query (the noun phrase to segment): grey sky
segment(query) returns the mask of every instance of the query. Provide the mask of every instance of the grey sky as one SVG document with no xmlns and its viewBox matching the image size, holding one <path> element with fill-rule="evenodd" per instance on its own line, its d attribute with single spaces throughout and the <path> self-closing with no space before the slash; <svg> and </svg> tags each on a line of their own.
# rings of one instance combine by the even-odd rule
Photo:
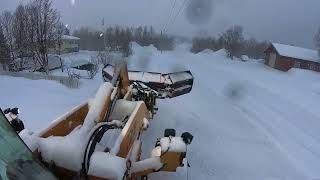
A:
<svg viewBox="0 0 320 180">
<path fill-rule="evenodd" d="M 224 30 L 234 24 L 243 25 L 246 36 L 252 36 L 262 40 L 268 40 L 276 42 L 284 43 L 313 48 L 313 37 L 315 33 L 320 26 L 320 0 L 201 0 L 204 2 L 209 2 L 207 6 L 200 6 L 196 8 L 196 12 L 206 14 L 210 14 L 211 18 L 205 18 L 206 23 L 200 24 L 195 24 L 187 18 L 187 11 L 193 8 L 186 8 L 178 17 L 173 25 L 169 25 L 169 33 L 189 36 L 196 35 L 217 35 Z M 70 25 L 72 29 L 82 26 L 88 25 L 97 28 L 101 28 L 102 17 L 105 17 L 105 24 L 116 25 L 153 25 L 157 30 L 161 29 L 168 20 L 174 0 L 77 0 L 74 6 L 71 5 L 71 0 L 54 0 L 55 5 L 61 12 L 63 22 Z M 8 9 L 12 11 L 19 2 L 25 2 L 29 0 L 0 0 L 0 10 Z M 176 14 L 184 0 L 177 0 L 175 11 Z M 200 2 L 200 0 L 191 0 L 190 1 Z"/>
</svg>

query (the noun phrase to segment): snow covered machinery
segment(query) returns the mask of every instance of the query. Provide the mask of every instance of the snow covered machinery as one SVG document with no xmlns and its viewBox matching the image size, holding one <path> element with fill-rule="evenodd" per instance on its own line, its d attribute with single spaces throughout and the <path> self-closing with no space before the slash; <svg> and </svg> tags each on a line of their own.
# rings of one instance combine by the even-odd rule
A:
<svg viewBox="0 0 320 180">
<path fill-rule="evenodd" d="M 170 98 L 190 92 L 193 84 L 192 74 L 188 71 L 184 72 L 169 74 L 151 73 L 153 77 L 143 77 L 139 79 L 126 69 L 126 64 L 116 67 L 109 65 L 105 67 L 103 75 L 106 82 L 102 84 L 94 98 L 87 101 L 55 120 L 48 128 L 37 134 L 30 132 L 26 129 L 19 133 L 20 137 L 7 136 L 9 138 L 15 138 L 15 155 L 8 161 L 6 170 L 0 170 L 0 175 L 6 179 L 18 178 L 37 179 L 88 179 L 92 180 L 109 179 L 147 179 L 148 174 L 161 171 L 174 172 L 181 166 L 187 166 L 185 162 L 187 146 L 192 142 L 193 136 L 186 131 L 177 137 L 174 129 L 165 129 L 163 138 L 158 138 L 149 158 L 141 160 L 142 144 L 143 140 L 141 136 L 148 126 L 156 110 L 155 103 L 156 98 Z M 7 130 L 11 127 L 9 123 L 1 121 L 6 118 L 0 112 L 0 127 Z M 148 81 L 144 78 L 154 78 L 153 75 L 159 77 L 161 81 Z M 21 151 L 17 151 L 19 142 Z M 32 152 L 33 158 L 27 153 Z M 11 135 L 16 133 L 10 130 Z"/>
</svg>

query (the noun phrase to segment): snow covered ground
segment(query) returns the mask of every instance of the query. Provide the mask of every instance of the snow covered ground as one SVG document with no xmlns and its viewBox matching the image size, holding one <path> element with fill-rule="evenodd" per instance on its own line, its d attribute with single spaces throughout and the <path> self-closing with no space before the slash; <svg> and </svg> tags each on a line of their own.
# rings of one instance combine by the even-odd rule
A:
<svg viewBox="0 0 320 180">
<path fill-rule="evenodd" d="M 151 179 L 186 179 L 187 173 L 189 179 L 254 180 L 311 180 L 320 179 L 320 115 L 317 111 L 320 103 L 320 92 L 319 73 L 301 70 L 292 70 L 286 73 L 275 70 L 255 61 L 248 62 L 232 61 L 226 58 L 223 50 L 216 52 L 207 51 L 197 54 L 188 53 L 188 46 L 184 45 L 171 52 L 160 52 L 152 47 L 142 48 L 133 43 L 133 55 L 128 59 L 130 68 L 152 71 L 169 72 L 190 69 L 194 75 L 194 86 L 191 93 L 174 99 L 158 100 L 159 112 L 152 121 L 148 130 L 144 136 L 143 157 L 149 157 L 151 150 L 154 146 L 156 138 L 162 137 L 165 128 L 176 128 L 178 135 L 187 130 L 194 135 L 194 141 L 188 148 L 188 160 L 191 166 L 188 170 L 182 169 L 177 173 L 158 173 L 151 175 Z M 0 108 L 16 106 L 21 107 L 21 117 L 26 123 L 27 128 L 38 131 L 46 126 L 49 122 L 74 106 L 88 98 L 93 96 L 101 82 L 101 74 L 97 74 L 94 80 L 83 80 L 80 89 L 69 89 L 55 82 L 39 80 L 35 81 L 19 78 L 0 76 Z"/>
<path fill-rule="evenodd" d="M 7 76 L 0 76 L 0 106 L 3 110 L 9 107 L 19 107 L 20 111 L 20 117 L 24 122 L 27 128 L 36 132 L 38 132 L 45 128 L 49 123 L 81 103 L 94 96 L 102 82 L 101 71 L 99 71 L 94 80 L 84 79 L 80 79 L 80 89 L 71 89 L 55 81 L 39 80 L 31 80 L 23 78 L 18 78 Z"/>
</svg>

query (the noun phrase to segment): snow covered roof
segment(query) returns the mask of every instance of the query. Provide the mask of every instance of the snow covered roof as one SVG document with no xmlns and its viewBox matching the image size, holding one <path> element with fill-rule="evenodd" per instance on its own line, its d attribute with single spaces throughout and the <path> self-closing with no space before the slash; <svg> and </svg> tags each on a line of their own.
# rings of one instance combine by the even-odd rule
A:
<svg viewBox="0 0 320 180">
<path fill-rule="evenodd" d="M 318 52 L 315 50 L 298 47 L 287 45 L 275 43 L 272 43 L 273 46 L 276 50 L 281 56 L 290 57 L 303 60 L 307 60 L 317 62 L 319 62 L 320 57 L 319 59 Z"/>
<path fill-rule="evenodd" d="M 80 38 L 74 36 L 64 35 L 63 34 L 62 39 L 76 40 L 80 40 Z"/>
</svg>

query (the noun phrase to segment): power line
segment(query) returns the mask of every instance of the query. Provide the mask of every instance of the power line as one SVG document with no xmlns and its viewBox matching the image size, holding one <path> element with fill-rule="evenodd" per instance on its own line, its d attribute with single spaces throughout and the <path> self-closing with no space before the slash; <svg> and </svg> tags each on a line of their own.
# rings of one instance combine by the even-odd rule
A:
<svg viewBox="0 0 320 180">
<path fill-rule="evenodd" d="M 170 26 L 170 25 L 174 24 L 177 18 L 180 14 L 183 9 L 184 9 L 186 4 L 188 4 L 186 3 L 190 1 L 188 0 L 184 0 L 184 1 L 181 6 L 178 12 L 174 17 L 171 22 L 171 24 L 170 22 L 166 28 L 165 30 L 164 28 L 164 32 L 167 32 Z"/>
<path fill-rule="evenodd" d="M 168 25 L 170 21 L 173 16 L 175 7 L 177 0 L 174 0 L 172 7 L 171 7 L 169 16 L 168 20 L 164 25 L 162 29 L 164 32 L 165 29 Z"/>
</svg>

